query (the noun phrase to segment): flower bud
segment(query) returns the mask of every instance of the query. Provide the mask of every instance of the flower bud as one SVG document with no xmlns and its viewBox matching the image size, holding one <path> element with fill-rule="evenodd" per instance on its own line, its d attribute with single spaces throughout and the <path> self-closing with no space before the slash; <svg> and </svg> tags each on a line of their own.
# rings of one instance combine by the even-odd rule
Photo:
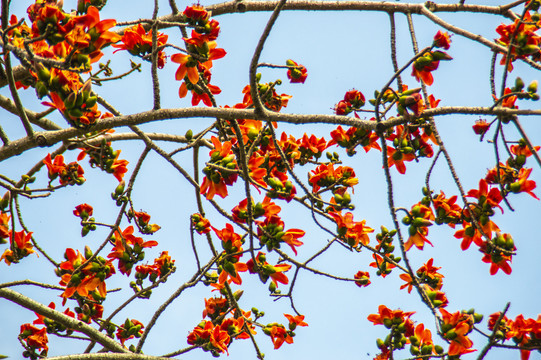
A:
<svg viewBox="0 0 541 360">
<path fill-rule="evenodd" d="M 517 77 L 515 81 L 515 91 L 520 91 L 524 88 L 525 84 L 523 80 L 519 77 Z"/>
<path fill-rule="evenodd" d="M 538 87 L 538 82 L 539 81 L 535 80 L 528 85 L 527 90 L 528 92 L 533 93 L 537 93 Z"/>
</svg>

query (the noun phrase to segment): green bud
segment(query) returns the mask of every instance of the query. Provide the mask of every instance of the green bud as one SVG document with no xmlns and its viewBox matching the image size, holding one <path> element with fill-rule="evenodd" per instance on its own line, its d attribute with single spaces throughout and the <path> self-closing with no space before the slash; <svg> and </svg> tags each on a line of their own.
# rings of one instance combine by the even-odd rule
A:
<svg viewBox="0 0 541 360">
<path fill-rule="evenodd" d="M 516 91 L 520 91 L 524 88 L 525 84 L 523 80 L 519 77 L 517 77 L 515 81 L 515 89 Z"/>
<path fill-rule="evenodd" d="M 538 87 L 538 82 L 539 81 L 535 80 L 528 85 L 527 90 L 528 92 L 533 93 L 537 93 Z"/>
</svg>

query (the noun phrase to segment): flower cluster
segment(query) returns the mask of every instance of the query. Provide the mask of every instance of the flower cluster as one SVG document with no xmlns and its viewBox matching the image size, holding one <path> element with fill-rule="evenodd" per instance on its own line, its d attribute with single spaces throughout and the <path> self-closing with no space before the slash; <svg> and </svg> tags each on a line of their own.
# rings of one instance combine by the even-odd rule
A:
<svg viewBox="0 0 541 360">
<path fill-rule="evenodd" d="M 146 31 L 142 24 L 138 24 L 126 29 L 125 30 L 119 43 L 111 45 L 119 50 L 114 51 L 127 50 L 131 55 L 138 56 L 149 61 L 152 50 L 152 39 L 153 35 L 152 30 Z M 167 42 L 168 36 L 162 33 L 157 33 L 157 45 L 158 49 L 157 56 L 157 65 L 160 69 L 165 66 L 166 58 L 163 48 Z"/>
<path fill-rule="evenodd" d="M 277 323 L 272 323 L 268 324 L 263 328 L 263 332 L 267 335 L 270 336 L 274 346 L 274 349 L 279 349 L 285 341 L 288 345 L 293 343 L 293 338 L 295 335 L 294 331 L 297 326 L 308 326 L 308 324 L 304 322 L 304 316 L 302 315 L 295 316 L 287 314 L 283 314 L 289 321 L 288 329 L 286 329 L 284 325 Z"/>
<path fill-rule="evenodd" d="M 227 54 L 223 49 L 217 47 L 216 41 L 219 31 L 219 24 L 215 19 L 210 20 L 210 14 L 201 5 L 194 5 L 186 8 L 183 14 L 183 18 L 187 23 L 195 26 L 190 38 L 184 38 L 187 48 L 187 54 L 179 53 L 171 55 L 171 61 L 180 65 L 175 75 L 175 79 L 179 81 L 183 81 L 179 89 L 179 97 L 182 98 L 187 95 L 189 89 L 192 93 L 192 105 L 196 105 L 201 101 L 208 106 L 213 106 L 209 94 L 219 94 L 221 91 L 219 87 L 210 84 L 211 76 L 210 70 L 213 65 L 212 61 L 222 58 Z"/>
<path fill-rule="evenodd" d="M 408 229 L 409 235 L 408 239 L 404 245 L 406 252 L 414 245 L 419 249 L 423 249 L 425 242 L 433 246 L 431 242 L 426 237 L 428 234 L 428 227 L 433 225 L 432 222 L 435 218 L 431 208 L 421 203 L 418 203 L 412 207 L 408 215 L 403 218 L 402 222 L 410 227 Z"/>
<path fill-rule="evenodd" d="M 165 276 L 175 271 L 175 267 L 174 266 L 175 260 L 172 260 L 170 255 L 169 255 L 168 251 L 163 251 L 158 258 L 154 259 L 154 263 L 151 265 L 137 265 L 135 269 L 136 273 L 135 276 L 137 280 L 134 287 L 132 283 L 132 287 L 136 292 L 141 289 L 136 286 L 142 286 L 142 281 L 148 277 L 153 284 L 159 279 L 161 279 Z"/>
<path fill-rule="evenodd" d="M 378 269 L 376 273 L 378 276 L 382 276 L 384 278 L 391 273 L 392 269 L 395 268 L 395 263 L 398 263 L 402 260 L 401 257 L 395 256 L 393 253 L 395 249 L 395 245 L 392 245 L 393 239 L 397 232 L 398 231 L 394 229 L 390 231 L 385 227 L 381 225 L 381 232 L 376 235 L 376 239 L 378 243 L 375 247 L 376 253 L 373 253 L 372 256 L 375 261 L 369 264 L 370 266 Z M 392 260 L 392 262 L 387 260 L 387 259 Z"/>
<path fill-rule="evenodd" d="M 70 248 L 66 249 L 64 256 L 66 261 L 62 262 L 56 271 L 57 275 L 61 277 L 60 285 L 67 287 L 62 294 L 64 305 L 68 298 L 74 298 L 86 304 L 86 299 L 97 302 L 103 301 L 106 297 L 107 293 L 105 280 L 115 273 L 115 269 L 111 261 L 107 261 L 100 256 L 94 257 L 93 261 L 87 262 L 92 256 L 91 248 L 85 247 L 85 255 L 83 256 L 78 250 L 76 251 Z M 84 263 L 85 265 L 81 268 Z"/>
<path fill-rule="evenodd" d="M 251 323 L 251 312 L 237 311 L 231 311 L 232 316 L 227 317 L 230 306 L 226 298 L 214 298 L 209 300 L 205 299 L 205 309 L 203 313 L 203 317 L 208 317 L 212 320 L 202 320 L 188 335 L 187 340 L 190 345 L 196 345 L 200 347 L 205 351 L 210 351 L 215 358 L 221 353 L 228 353 L 228 349 L 233 340 L 248 339 L 250 336 L 248 332 L 255 334 L 254 326 Z"/>
<path fill-rule="evenodd" d="M 536 32 L 539 30 L 539 26 L 537 22 L 533 21 L 528 10 L 523 19 L 516 18 L 514 22 L 515 23 L 506 25 L 502 24 L 497 27 L 496 31 L 500 36 L 500 38 L 496 40 L 497 43 L 510 48 L 509 59 L 504 55 L 501 60 L 500 64 L 504 65 L 509 62 L 507 69 L 508 71 L 512 71 L 513 67 L 512 63 L 517 59 L 521 59 L 530 58 L 535 61 L 541 58 L 540 48 L 541 38 Z"/>
<path fill-rule="evenodd" d="M 107 173 L 112 174 L 120 183 L 128 170 L 127 166 L 129 162 L 123 159 L 119 159 L 119 157 L 121 150 L 115 150 L 111 147 L 111 143 L 103 141 L 99 147 L 91 146 L 80 149 L 82 150 L 77 159 L 79 161 L 85 158 L 86 155 L 89 155 L 89 162 L 91 167 L 98 167 Z"/>
<path fill-rule="evenodd" d="M 211 226 L 209 220 L 205 218 L 200 214 L 192 214 L 191 219 L 192 225 L 195 230 L 198 234 L 205 234 L 210 232 L 211 230 Z"/>
<path fill-rule="evenodd" d="M 92 216 L 93 212 L 93 207 L 85 203 L 77 206 L 73 212 L 73 214 L 81 219 L 82 230 L 81 233 L 83 237 L 87 235 L 90 231 L 96 230 L 96 225 L 94 224 L 95 220 Z"/>
<path fill-rule="evenodd" d="M 381 151 L 381 148 L 377 142 L 379 138 L 377 134 L 371 130 L 362 129 L 362 128 L 351 127 L 345 131 L 340 125 L 330 133 L 332 139 L 328 145 L 330 146 L 335 144 L 346 149 L 346 153 L 350 156 L 352 156 L 356 153 L 355 148 L 360 144 L 367 153 L 371 149 L 376 149 Z"/>
<path fill-rule="evenodd" d="M 459 312 L 451 313 L 441 307 L 439 310 L 442 316 L 440 326 L 444 338 L 451 342 L 448 351 L 449 356 L 458 356 L 475 351 L 472 349 L 473 343 L 469 337 L 467 336 L 473 329 L 474 324 L 480 322 L 483 317 L 471 311 L 471 313 L 465 312 Z"/>
<path fill-rule="evenodd" d="M 356 112 L 360 110 L 364 106 L 366 101 L 364 95 L 359 90 L 353 89 L 345 93 L 343 100 L 339 101 L 335 106 L 334 110 L 337 115 L 347 115 L 352 112 L 357 116 Z"/>
<path fill-rule="evenodd" d="M 502 314 L 498 312 L 490 315 L 488 323 L 488 329 L 494 332 L 496 340 L 504 342 L 512 339 L 516 346 L 521 346 L 521 360 L 529 360 L 532 351 L 527 348 L 539 348 L 541 345 L 541 317 L 539 317 L 535 320 L 530 318 L 526 318 L 521 314 L 517 316 L 514 321 L 503 315 L 496 329 L 496 322 Z"/>
<path fill-rule="evenodd" d="M 128 217 L 131 221 L 131 219 L 135 219 L 136 224 L 140 231 L 144 234 L 153 234 L 161 228 L 158 224 L 150 224 L 150 220 L 151 216 L 147 213 L 142 211 L 138 212 L 131 208 L 128 212 Z"/>
<path fill-rule="evenodd" d="M 206 195 L 206 199 L 212 199 L 217 194 L 224 199 L 228 194 L 227 187 L 233 184 L 237 180 L 238 176 L 237 172 L 238 168 L 235 156 L 232 151 L 232 144 L 230 141 L 220 142 L 219 138 L 212 136 L 212 142 L 215 148 L 209 152 L 210 160 L 207 165 L 203 170 L 205 177 L 201 186 L 200 193 Z"/>
<path fill-rule="evenodd" d="M 111 260 L 118 259 L 118 268 L 122 274 L 130 275 L 133 265 L 144 259 L 145 254 L 143 250 L 145 248 L 153 247 L 159 244 L 155 241 L 145 241 L 140 237 L 133 236 L 134 230 L 133 226 L 129 226 L 123 231 L 117 230 L 110 240 L 115 244 L 112 250 L 107 256 Z"/>
<path fill-rule="evenodd" d="M 84 171 L 82 167 L 76 162 L 72 162 L 66 165 L 64 162 L 64 158 L 63 155 L 56 155 L 53 161 L 49 153 L 43 161 L 46 166 L 48 170 L 49 181 L 51 182 L 58 177 L 61 185 L 82 185 L 86 180 L 84 177 Z"/>
<path fill-rule="evenodd" d="M 368 245 L 370 241 L 368 234 L 374 232 L 373 229 L 365 225 L 366 220 L 356 221 L 353 220 L 353 213 L 349 212 L 343 215 L 341 212 L 329 212 L 329 215 L 335 220 L 337 227 L 337 233 L 340 239 L 350 246 L 359 250 L 364 245 Z"/>
<path fill-rule="evenodd" d="M 92 93 L 90 79 L 84 82 L 79 73 L 86 73 L 90 71 L 93 63 L 97 62 L 103 55 L 102 49 L 120 40 L 121 36 L 108 30 L 116 25 L 116 21 L 111 19 L 101 20 L 98 8 L 94 6 L 84 6 L 80 8 L 80 15 L 63 12 L 62 7 L 63 1 L 37 1 L 27 9 L 29 19 L 32 23 L 30 27 L 23 23 L 17 26 L 16 18 L 10 19 L 14 28 L 11 33 L 13 45 L 30 52 L 42 58 L 53 60 L 64 63 L 66 68 L 51 67 L 50 63 L 36 61 L 32 71 L 33 81 L 18 85 L 26 86 L 30 85 L 34 87 L 39 98 L 48 96 L 52 102 L 44 102 L 44 104 L 58 109 L 69 123 L 74 127 L 86 128 L 102 118 L 112 116 L 111 114 L 102 114 L 97 107 L 97 97 Z"/>
<path fill-rule="evenodd" d="M 143 333 L 143 328 L 144 328 L 143 324 L 139 321 L 134 319 L 126 319 L 124 323 L 117 329 L 116 336 L 120 341 L 123 346 L 126 340 L 136 338 L 140 338 Z"/>
<path fill-rule="evenodd" d="M 414 335 L 414 323 L 410 318 L 415 312 L 405 312 L 401 310 L 392 310 L 384 305 L 380 305 L 378 308 L 378 314 L 370 314 L 367 319 L 375 325 L 383 325 L 390 330 L 390 335 L 384 340 L 378 338 L 377 343 L 378 347 L 384 355 L 388 354 L 391 346 L 395 349 L 403 349 L 407 343 L 409 337 Z"/>
<path fill-rule="evenodd" d="M 286 285 L 289 283 L 289 279 L 287 277 L 284 273 L 290 269 L 292 265 L 286 264 L 279 264 L 273 265 L 269 264 L 266 260 L 266 253 L 259 252 L 255 258 L 255 263 L 251 258 L 246 264 L 250 273 L 254 274 L 257 273 L 263 283 L 267 282 L 270 277 L 271 281 L 269 288 L 270 292 L 273 294 L 278 286 L 277 283 L 281 283 Z"/>
<path fill-rule="evenodd" d="M 24 358 L 29 358 L 33 360 L 38 359 L 42 357 L 46 357 L 48 352 L 48 344 L 47 329 L 44 327 L 40 329 L 28 323 L 21 325 L 19 338 L 22 340 L 25 345 L 26 349 L 23 353 Z M 39 354 L 35 352 L 39 350 Z"/>
</svg>

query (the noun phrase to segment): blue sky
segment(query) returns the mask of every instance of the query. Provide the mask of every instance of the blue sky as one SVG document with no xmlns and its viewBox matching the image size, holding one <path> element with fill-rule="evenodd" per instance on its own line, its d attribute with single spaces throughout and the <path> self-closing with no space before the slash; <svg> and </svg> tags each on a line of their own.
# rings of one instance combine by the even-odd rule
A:
<svg viewBox="0 0 541 360">
<path fill-rule="evenodd" d="M 346 91 L 356 87 L 371 99 L 374 90 L 382 87 L 393 73 L 389 52 L 389 23 L 387 14 L 352 11 L 348 12 L 285 12 L 281 14 L 261 56 L 261 61 L 282 64 L 290 58 L 306 66 L 309 74 L 305 85 L 288 84 L 284 70 L 264 69 L 262 81 L 285 80 L 278 91 L 293 95 L 284 113 L 329 114 Z M 286 344 L 278 351 L 273 350 L 270 339 L 261 333 L 256 337 L 267 359 L 317 359 L 321 358 L 370 359 L 377 353 L 376 338 L 386 336 L 385 328 L 374 326 L 366 320 L 367 314 L 376 313 L 379 304 L 416 312 L 412 319 L 434 329 L 434 320 L 415 294 L 398 289 L 402 283 L 396 271 L 385 279 L 378 278 L 368 265 L 371 260 L 369 252 L 352 253 L 340 246 L 335 246 L 311 264 L 316 268 L 349 278 L 359 270 L 370 271 L 373 284 L 361 289 L 350 283 L 340 283 L 302 271 L 294 290 L 295 307 L 306 316 L 309 327 L 299 329 L 293 345 Z M 509 300 L 512 304 L 508 315 L 538 318 L 541 290 L 537 278 L 540 272 L 538 257 L 541 245 L 537 224 L 541 208 L 540 202 L 524 193 L 510 198 L 516 212 L 505 209 L 504 216 L 497 214 L 494 219 L 503 231 L 512 234 L 518 249 L 513 261 L 513 273 L 510 277 L 500 272 L 492 277 L 474 246 L 464 253 L 451 229 L 433 226 L 430 230 L 430 239 L 435 246 L 411 250 L 409 254 L 414 270 L 433 256 L 445 277 L 443 289 L 450 301 L 449 312 L 473 307 L 486 316 L 502 309 Z M 129 316 L 147 323 L 156 307 L 177 287 L 191 277 L 195 268 L 188 231 L 189 216 L 196 211 L 193 190 L 163 159 L 152 153 L 142 169 L 133 196 L 136 209 L 144 209 L 163 228 L 151 237 L 161 244 L 147 253 L 148 261 L 167 249 L 176 261 L 177 271 L 163 287 L 155 291 L 151 300 L 139 300 L 118 316 L 119 323 Z M 20 201 L 26 224 L 37 239 L 56 259 L 60 259 L 66 246 L 82 250 L 85 244 L 96 247 L 107 233 L 99 230 L 81 240 L 79 222 L 70 214 L 75 206 L 85 202 L 93 205 L 96 219 L 109 223 L 117 211 L 109 196 L 118 182 L 112 177 L 85 166 L 87 183 L 80 187 L 63 189 L 49 198 Z M 455 35 L 449 53 L 455 60 L 441 64 L 429 93 L 442 100 L 441 105 L 491 106 L 492 101 L 488 80 L 491 52 L 485 47 Z M 222 28 L 217 44 L 228 52 L 225 58 L 214 62 L 212 82 L 223 90 L 216 100 L 222 106 L 242 102 L 242 88 L 248 83 L 249 60 L 270 13 L 246 13 L 216 17 Z M 437 117 L 436 123 L 466 189 L 476 188 L 479 180 L 494 164 L 493 147 L 486 142 L 480 143 L 471 128 L 478 116 L 453 116 Z M 354 167 L 360 182 L 353 196 L 355 219 L 366 219 L 368 225 L 377 230 L 380 225 L 391 226 L 380 154 L 374 151 L 366 154 L 362 150 L 352 159 L 336 148 L 331 150 L 340 152 L 345 165 Z M 160 355 L 187 346 L 186 335 L 201 319 L 205 299 L 212 296 L 208 287 L 198 286 L 189 290 L 168 309 L 147 341 L 144 353 Z M 93 89 L 125 114 L 149 110 L 153 107 L 149 64 L 144 63 L 142 73 Z M 254 276 L 243 275 L 245 294 L 239 303 L 245 310 L 255 306 L 266 313 L 262 323 L 285 322 L 282 313 L 293 313 L 288 300 L 272 301 L 265 286 Z M 306 259 L 332 239 L 312 224 L 308 213 L 299 207 L 281 205 L 286 228 L 302 227 L 306 232 L 298 258 Z M 409 208 L 421 199 L 421 189 L 430 162 L 425 159 L 418 164 L 408 163 L 405 177 L 392 170 L 397 205 Z M 1 331 L 0 352 L 14 359 L 20 358 L 21 349 L 16 339 L 19 324 L 34 321 L 35 315 L 3 300 L 0 322 L 6 324 Z M 0 282 L 25 279 L 54 283 L 58 280 L 43 258 L 32 257 L 10 268 L 0 263 Z M 442 18 L 492 40 L 498 36 L 493 29 L 505 19 L 489 15 L 441 14 Z M 101 19 L 115 17 L 119 21 L 152 17 L 152 1 L 130 2 L 129 10 L 123 0 L 109 0 Z M 188 107 L 190 102 L 177 96 L 179 82 L 174 81 L 175 64 L 169 61 L 160 73 L 162 108 Z M 144 131 L 183 134 L 190 128 L 196 132 L 211 124 L 212 119 L 174 119 L 141 126 Z M 45 156 L 50 149 L 35 149 L 0 163 L 0 173 L 16 178 Z M 405 16 L 397 14 L 398 60 L 402 65 L 413 55 Z M 448 196 L 458 193 L 447 168 L 441 162 L 436 168 L 431 185 L 435 191 L 443 190 Z M 430 45 L 438 27 L 418 16 L 413 17 L 420 47 Z M 331 127 L 320 125 L 301 127 L 281 124 L 278 130 L 299 136 L 306 132 L 330 139 Z M 107 313 L 130 294 L 127 277 L 118 275 L 107 287 L 124 287 L 120 295 L 111 295 L 105 303 Z M 50 355 L 80 352 L 87 346 L 83 342 L 52 339 Z M 255 358 L 253 346 L 245 339 L 230 346 L 230 359 Z M 22 136 L 23 130 L 18 119 L 4 112 L 0 121 L 12 140 Z M 142 142 L 115 144 L 130 163 L 130 171 L 143 148 Z M 522 117 L 521 121 L 535 145 L 541 143 L 539 117 Z M 231 199 L 217 199 L 224 209 L 230 209 L 245 197 L 239 181 L 231 190 Z M 60 303 L 57 293 L 17 288 L 21 292 L 46 304 L 53 300 Z M 118 74 L 129 68 L 129 54 L 121 52 L 112 57 L 112 67 Z M 30 89 L 22 93 L 23 105 L 37 112 L 44 109 Z M 539 75 L 517 62 L 510 79 L 520 75 L 527 83 Z M 221 229 L 227 221 L 205 205 L 213 225 Z M 493 351 L 487 359 L 519 358 L 518 352 Z M 30 1 L 17 1 L 12 4 L 12 12 L 22 17 Z M 210 354 L 195 350 L 181 357 L 187 359 L 208 359 Z M 185 153 L 175 158 L 191 172 L 191 153 Z M 182 44 L 179 30 L 167 30 L 170 43 Z M 419 85 L 407 70 L 402 78 L 411 88 Z M 519 101 L 518 107 L 539 109 L 539 103 Z M 160 1 L 160 16 L 169 13 L 168 1 Z M 509 124 L 505 131 L 508 138 L 518 139 L 516 132 Z M 486 343 L 474 333 L 472 339 L 479 350 Z M 541 182 L 540 170 L 534 167 L 531 179 Z M 42 170 L 37 176 L 40 184 L 46 184 L 46 173 Z M 203 237 L 197 237 L 203 255 L 206 251 Z M 75 160 L 78 151 L 65 155 L 68 162 Z M 300 178 L 305 180 L 308 169 L 300 168 Z M 65 0 L 65 8 L 75 7 L 75 1 Z M 484 1 L 479 3 L 498 5 L 506 2 Z M 190 4 L 178 1 L 180 10 Z M 206 160 L 206 150 L 201 150 L 201 160 Z M 410 357 L 406 349 L 398 357 Z M 174 145 L 163 144 L 165 149 L 175 149 Z M 498 66 L 496 79 L 501 79 L 501 70 Z M 65 121 L 51 114 L 64 127 Z M 9 96 L 5 87 L 0 93 Z M 204 6 L 214 2 L 200 1 Z"/>
</svg>

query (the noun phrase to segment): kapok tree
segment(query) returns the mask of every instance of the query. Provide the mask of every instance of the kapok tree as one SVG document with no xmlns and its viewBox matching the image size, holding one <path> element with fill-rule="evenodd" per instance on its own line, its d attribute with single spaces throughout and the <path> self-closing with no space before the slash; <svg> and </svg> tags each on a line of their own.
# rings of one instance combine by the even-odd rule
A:
<svg viewBox="0 0 541 360">
<path fill-rule="evenodd" d="M 370 287 L 379 286 L 382 296 L 362 321 L 353 307 L 350 320 L 381 326 L 371 340 L 377 359 L 434 359 L 483 358 L 496 348 L 514 349 L 525 360 L 541 348 L 541 319 L 529 313 L 508 315 L 509 303 L 496 312 L 483 314 L 456 306 L 444 290 L 444 283 L 466 281 L 442 270 L 442 238 L 468 253 L 478 251 L 486 276 L 512 276 L 512 261 L 523 243 L 536 241 L 535 224 L 519 223 L 512 228 L 498 224 L 508 213 L 529 211 L 510 204 L 517 198 L 527 198 L 529 206 L 538 206 L 532 169 L 541 165 L 538 149 L 521 123 L 541 115 L 535 71 L 541 69 L 539 0 L 521 0 L 495 6 L 467 4 L 462 0 L 455 4 L 346 1 L 232 1 L 211 5 L 193 4 L 181 11 L 174 0 L 161 4 L 156 0 L 146 16 L 119 23 L 104 0 L 38 0 L 28 5 L 26 14 L 12 10 L 22 5 L 1 1 L 2 60 L 0 74 L 2 118 L 14 114 L 19 121 L 1 121 L 0 185 L 5 191 L 0 203 L 1 274 L 0 297 L 21 307 L 21 319 L 35 312 L 34 321 L 2 324 L 2 328 L 17 333 L 6 341 L 20 344 L 23 357 L 36 360 L 60 353 L 55 359 L 157 359 L 204 351 L 216 356 L 230 354 L 231 343 L 251 343 L 256 358 L 264 359 L 262 348 L 289 346 L 317 314 L 304 311 L 292 290 L 301 285 L 306 274 L 336 280 L 335 288 L 358 287 L 359 301 Z M 331 11 L 371 11 L 389 15 L 390 31 L 390 51 L 379 50 L 379 56 L 392 63 L 393 71 L 377 71 L 378 88 L 367 88 L 364 83 L 344 84 L 342 92 L 328 101 L 326 114 L 312 113 L 310 103 L 304 104 L 304 115 L 284 111 L 296 98 L 279 90 L 284 83 L 278 76 L 302 87 L 307 78 L 330 75 L 307 70 L 306 59 L 290 59 L 286 51 L 275 50 L 283 60 L 280 64 L 266 62 L 263 50 L 280 14 L 293 10 Z M 228 74 L 231 82 L 240 77 L 248 80 L 234 102 L 223 103 L 222 85 L 214 81 L 238 38 L 223 46 L 219 19 L 234 15 L 241 20 L 259 11 L 271 14 L 255 42 L 245 74 Z M 476 180 L 470 187 L 459 176 L 439 120 L 450 114 L 466 115 L 455 122 L 469 121 L 468 134 L 454 133 L 466 139 L 473 131 L 492 153 L 488 172 L 480 165 L 468 164 Z M 458 60 L 488 69 L 487 101 L 470 94 L 477 105 L 439 106 L 456 100 L 441 98 L 434 92 L 449 63 Z M 502 24 L 492 29 L 494 41 L 440 18 L 439 13 L 497 18 Z M 159 324 L 182 299 L 191 298 L 188 288 L 202 289 L 196 312 L 203 311 L 195 323 Z M 361 202 L 376 172 L 383 177 L 387 194 L 380 201 L 389 215 L 375 223 L 366 219 L 375 205 Z M 403 298 L 414 292 L 420 307 L 433 321 L 420 321 L 410 308 L 388 308 L 387 287 L 400 287 Z M 122 114 L 115 104 L 150 86 L 152 109 Z M 174 328 L 176 342 L 159 347 L 171 349 L 144 356 L 150 333 L 168 334 Z M 356 267 L 344 275 L 339 259 L 323 269 L 315 264 L 330 253 L 356 257 Z M 493 55 L 481 60 L 452 45 L 457 37 L 489 50 Z M 154 132 L 146 125 L 173 119 L 184 121 L 187 131 Z M 413 19 L 434 23 L 440 29 L 418 39 Z M 65 340 L 79 343 L 79 355 L 68 355 L 54 345 Z M 172 205 L 158 191 L 181 192 L 186 200 Z M 332 50 L 324 61 L 331 70 L 346 60 Z M 135 89 L 124 84 L 143 70 L 147 81 Z M 414 200 L 404 200 L 397 192 L 399 182 L 407 183 Z M 188 259 L 178 262 L 177 242 L 193 250 Z M 468 85 L 452 83 L 452 76 L 440 86 L 468 93 Z M 284 316 L 265 315 L 260 304 L 268 297 L 274 300 L 265 310 L 283 312 Z M 406 58 L 400 45 L 406 41 L 397 30 L 411 38 L 412 50 Z M 165 207 L 171 216 L 155 224 L 151 216 Z M 20 267 L 30 266 L 36 277 L 21 281 Z M 528 228 L 533 237 L 514 239 L 515 228 Z M 165 87 L 168 68 L 177 82 L 175 88 Z M 80 227 L 49 228 L 57 219 Z M 160 169 L 148 175 L 142 168 L 158 161 Z M 369 155 L 381 160 L 369 169 L 363 161 Z M 66 209 L 82 193 L 90 200 Z M 375 70 L 359 66 L 349 71 L 362 75 Z M 514 280 L 527 286 L 534 280 L 521 277 Z M 40 302 L 22 293 L 33 290 Z M 177 106 L 163 108 L 165 97 Z M 160 5 L 171 13 L 159 17 Z M 411 180 L 421 171 L 425 181 Z M 481 342 L 471 341 L 475 330 Z M 435 248 L 428 257 L 427 244 Z M 128 55 L 131 66 L 123 68 Z M 144 148 L 124 144 L 127 140 Z M 150 176 L 150 184 L 139 179 Z M 99 94 L 108 87 L 114 92 Z"/>
</svg>

